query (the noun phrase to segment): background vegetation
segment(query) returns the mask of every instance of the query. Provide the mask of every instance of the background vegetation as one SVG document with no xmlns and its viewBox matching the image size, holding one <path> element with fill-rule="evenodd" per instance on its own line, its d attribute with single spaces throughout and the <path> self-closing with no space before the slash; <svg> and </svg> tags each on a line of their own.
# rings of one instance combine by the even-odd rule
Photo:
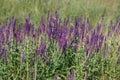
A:
<svg viewBox="0 0 120 80">
<path fill-rule="evenodd" d="M 0 80 L 120 80 L 120 22 L 120 0 L 0 0 Z M 50 10 L 51 16 L 48 17 L 48 13 Z M 56 10 L 58 13 L 57 15 Z M 42 21 L 41 16 L 43 19 Z M 82 20 L 81 18 L 82 15 Z"/>
<path fill-rule="evenodd" d="M 91 21 L 91 24 L 95 25 L 95 23 L 99 21 L 102 15 L 106 20 L 104 21 L 107 23 L 111 20 L 115 19 L 116 17 L 120 17 L 119 13 L 120 11 L 120 7 L 119 0 L 0 0 L 0 25 L 7 19 L 5 18 L 10 18 L 14 15 L 17 19 L 19 22 L 23 22 L 25 17 L 29 14 L 28 13 L 32 14 L 31 17 L 32 22 L 34 22 L 36 26 L 37 25 L 39 24 L 40 17 L 43 16 L 45 17 L 49 10 L 53 15 L 54 13 L 57 9 L 60 16 L 60 18 L 65 19 L 63 18 L 70 17 L 73 21 L 73 19 L 77 17 L 77 18 L 81 16 L 79 15 L 83 15 L 85 17 L 83 18 L 89 17 Z"/>
</svg>

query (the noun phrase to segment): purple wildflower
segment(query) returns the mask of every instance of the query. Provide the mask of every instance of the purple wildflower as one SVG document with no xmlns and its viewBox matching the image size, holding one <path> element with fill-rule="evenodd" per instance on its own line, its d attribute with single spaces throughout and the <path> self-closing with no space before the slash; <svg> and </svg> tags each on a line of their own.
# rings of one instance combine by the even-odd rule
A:
<svg viewBox="0 0 120 80">
<path fill-rule="evenodd" d="M 70 20 L 69 17 L 66 21 L 65 19 L 64 25 L 67 26 Z"/>
<path fill-rule="evenodd" d="M 71 73 L 69 78 L 66 80 L 74 80 L 74 69 L 72 69 L 70 73 Z"/>
<path fill-rule="evenodd" d="M 87 22 L 89 25 L 90 20 L 91 19 L 87 18 Z"/>
<path fill-rule="evenodd" d="M 79 31 L 77 27 L 76 29 L 75 27 L 74 32 L 75 37 L 79 37 Z"/>
<path fill-rule="evenodd" d="M 58 22 L 58 11 L 56 11 L 55 14 L 56 19 Z"/>
<path fill-rule="evenodd" d="M 50 19 L 50 15 L 51 17 L 50 12 L 51 11 L 48 11 L 47 20 L 48 22 Z"/>
<path fill-rule="evenodd" d="M 11 22 L 12 26 L 15 26 L 15 19 L 13 15 Z"/>
<path fill-rule="evenodd" d="M 80 28 L 81 30 L 81 37 L 83 41 L 85 29 L 85 23 L 83 23 Z"/>
<path fill-rule="evenodd" d="M 78 42 L 77 42 L 74 47 L 73 50 L 76 51 L 77 51 L 78 47 Z"/>
<path fill-rule="evenodd" d="M 25 54 L 23 53 L 22 52 L 21 61 L 21 67 L 23 63 L 25 58 Z"/>
<path fill-rule="evenodd" d="M 118 52 L 120 52 L 120 45 L 118 48 Z"/>
<path fill-rule="evenodd" d="M 97 44 L 99 37 L 98 35 L 95 35 L 94 41 L 94 45 Z"/>
<path fill-rule="evenodd" d="M 3 43 L 5 39 L 3 32 L 4 31 L 0 31 L 0 42 L 2 42 Z"/>
<path fill-rule="evenodd" d="M 116 24 L 120 23 L 119 22 L 119 18 L 117 16 L 116 20 Z"/>
<path fill-rule="evenodd" d="M 31 67 L 35 64 L 34 63 L 32 59 L 30 59 L 30 68 L 33 68 Z"/>
<path fill-rule="evenodd" d="M 24 35 L 25 37 L 28 33 L 28 36 L 31 28 L 30 18 L 29 17 L 26 19 L 24 31 Z"/>
<path fill-rule="evenodd" d="M 58 72 L 57 70 L 54 75 L 54 80 L 57 80 L 57 76 Z"/>
<path fill-rule="evenodd" d="M 40 50 L 40 55 L 43 55 L 45 53 L 46 49 L 46 44 L 43 44 L 42 40 L 41 39 Z"/>
<path fill-rule="evenodd" d="M 74 27 L 72 25 L 70 28 L 70 32 L 71 34 L 74 30 Z"/>
<path fill-rule="evenodd" d="M 6 31 L 6 35 L 7 41 L 9 39 L 10 35 L 10 30 L 9 27 Z"/>
<path fill-rule="evenodd" d="M 3 52 L 4 62 L 4 64 L 7 64 L 7 59 L 6 50 L 4 48 Z"/>
<path fill-rule="evenodd" d="M 85 76 L 85 80 L 88 80 L 88 72 L 86 70 Z"/>
<path fill-rule="evenodd" d="M 96 30 L 97 28 L 96 32 L 99 33 L 100 33 L 101 29 L 101 24 L 98 24 Z"/>
<path fill-rule="evenodd" d="M 41 32 L 41 28 L 39 26 L 36 30 L 36 31 L 38 35 L 39 36 Z"/>
<path fill-rule="evenodd" d="M 60 48 L 61 49 L 64 51 L 66 50 L 67 44 L 67 39 L 64 37 L 60 37 L 62 38 L 58 38 L 58 45 Z"/>
<path fill-rule="evenodd" d="M 79 22 L 76 18 L 74 22 L 75 23 L 75 27 L 78 26 L 79 26 Z"/>
<path fill-rule="evenodd" d="M 108 47 L 106 43 L 104 43 L 104 48 L 103 59 L 105 57 L 108 52 Z"/>
<path fill-rule="evenodd" d="M 84 44 L 89 44 L 89 36 L 87 34 L 86 39 L 86 43 Z"/>
<path fill-rule="evenodd" d="M 27 20 L 30 24 L 30 14 L 28 14 Z"/>
<path fill-rule="evenodd" d="M 117 63 L 120 64 L 120 59 L 118 59 Z"/>
<path fill-rule="evenodd" d="M 40 25 L 41 31 L 44 32 L 45 30 L 45 26 L 43 18 L 41 18 Z"/>
<path fill-rule="evenodd" d="M 0 42 L 0 58 L 2 55 L 2 44 Z"/>
<path fill-rule="evenodd" d="M 21 40 L 22 28 L 22 24 L 20 24 L 18 29 L 16 33 L 17 39 L 18 42 L 22 41 Z"/>
<path fill-rule="evenodd" d="M 31 30 L 31 34 L 34 34 L 34 25 L 33 23 Z"/>
<path fill-rule="evenodd" d="M 40 50 L 36 49 L 35 52 L 37 57 L 40 53 Z"/>
<path fill-rule="evenodd" d="M 112 31 L 115 31 L 115 26 L 112 26 Z"/>
<path fill-rule="evenodd" d="M 102 34 L 102 32 L 99 37 L 99 47 L 100 49 L 103 43 L 104 37 Z"/>
</svg>

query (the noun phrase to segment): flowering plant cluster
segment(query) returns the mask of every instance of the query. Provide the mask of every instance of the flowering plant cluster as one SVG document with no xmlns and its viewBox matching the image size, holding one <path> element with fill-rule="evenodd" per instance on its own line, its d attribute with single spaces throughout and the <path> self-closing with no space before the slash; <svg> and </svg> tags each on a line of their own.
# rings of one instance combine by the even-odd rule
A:
<svg viewBox="0 0 120 80">
<path fill-rule="evenodd" d="M 19 26 L 16 26 L 16 21 L 14 17 L 12 17 L 11 21 L 7 20 L 6 21 L 0 28 L 0 75 L 0 79 L 9 80 L 15 79 L 18 80 L 33 80 L 31 79 L 38 80 L 47 80 L 47 79 L 51 80 L 55 79 L 56 80 L 76 80 L 87 79 L 85 80 L 102 78 L 106 79 L 109 78 L 116 79 L 120 79 L 120 75 L 118 75 L 120 72 L 120 59 L 119 61 L 120 53 L 119 55 L 120 50 L 119 41 L 120 27 L 120 23 L 117 19 L 116 23 L 111 22 L 109 26 L 102 24 L 103 19 L 101 19 L 100 23 L 99 21 L 95 27 L 90 25 L 90 21 L 89 18 L 85 19 L 82 18 L 82 15 L 79 19 L 75 19 L 73 24 L 71 26 L 70 21 L 71 23 L 70 18 L 66 19 L 63 22 L 60 18 L 56 10 L 55 14 L 55 18 L 54 16 L 53 18 L 49 12 L 45 22 L 43 18 L 41 18 L 39 27 L 35 27 L 32 23 L 30 19 L 30 15 L 28 15 L 27 19 L 26 19 L 24 24 L 19 24 Z M 115 66 L 110 67 L 110 69 L 112 68 L 111 72 L 110 74 L 105 71 L 109 69 L 107 67 L 111 62 L 110 58 L 114 58 L 111 60 L 115 60 Z M 110 75 L 112 73 L 115 75 Z M 111 42 L 114 41 L 114 43 Z"/>
</svg>

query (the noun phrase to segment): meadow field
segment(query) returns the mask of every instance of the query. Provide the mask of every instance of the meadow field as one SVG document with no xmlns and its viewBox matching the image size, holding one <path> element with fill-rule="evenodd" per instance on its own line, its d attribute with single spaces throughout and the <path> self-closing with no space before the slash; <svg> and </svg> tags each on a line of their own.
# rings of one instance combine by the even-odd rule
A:
<svg viewBox="0 0 120 80">
<path fill-rule="evenodd" d="M 120 0 L 0 0 L 0 80 L 120 80 Z"/>
</svg>

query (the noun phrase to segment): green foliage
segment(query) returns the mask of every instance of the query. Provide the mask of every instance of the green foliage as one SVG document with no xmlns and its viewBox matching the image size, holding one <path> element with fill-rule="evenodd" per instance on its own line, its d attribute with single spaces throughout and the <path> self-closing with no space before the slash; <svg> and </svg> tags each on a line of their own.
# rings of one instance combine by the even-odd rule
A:
<svg viewBox="0 0 120 80">
<path fill-rule="evenodd" d="M 99 21 L 101 16 L 104 16 L 105 18 L 105 23 L 107 23 L 111 20 L 117 18 L 115 17 L 119 17 L 119 0 L 116 0 L 113 5 L 111 4 L 109 3 L 112 1 L 103 4 L 101 1 L 95 0 L 91 1 L 83 0 L 73 0 L 75 1 L 69 0 L 0 0 L 0 26 L 4 22 L 6 18 L 10 18 L 9 19 L 14 15 L 19 23 L 24 22 L 24 19 L 29 13 L 32 14 L 31 17 L 32 22 L 35 23 L 35 26 L 38 26 L 39 22 L 39 18 L 42 16 L 45 16 L 42 18 L 45 18 L 47 14 L 48 11 L 50 11 L 53 15 L 55 11 L 58 10 L 60 17 L 62 20 L 68 17 L 70 17 L 72 22 L 76 17 L 80 17 L 80 15 L 83 15 L 84 18 L 89 17 L 91 21 L 91 24 L 94 25 Z M 111 5 L 114 6 L 110 9 L 112 10 L 109 10 L 109 7 L 111 7 Z M 109 4 L 110 6 L 107 5 Z"/>
<path fill-rule="evenodd" d="M 107 39 L 108 49 L 109 47 L 108 52 L 104 58 L 102 58 L 103 53 L 103 46 L 102 49 L 98 52 L 92 53 L 89 57 L 87 66 L 86 67 L 85 57 L 85 53 L 83 45 L 79 44 L 80 45 L 76 51 L 73 50 L 75 43 L 74 41 L 69 48 L 68 46 L 65 51 L 63 51 L 59 48 L 57 43 L 56 40 L 49 42 L 48 39 L 45 34 L 42 34 L 43 41 L 46 43 L 46 50 L 45 54 L 41 56 L 37 56 L 37 61 L 35 52 L 36 46 L 39 46 L 40 42 L 40 41 L 35 42 L 35 41 L 28 37 L 25 38 L 22 44 L 17 43 L 14 39 L 9 41 L 9 46 L 5 45 L 4 44 L 3 48 L 6 49 L 7 56 L 7 64 L 4 64 L 4 60 L 3 56 L 0 56 L 0 80 L 49 80 L 53 80 L 55 75 L 57 75 L 57 80 L 67 80 L 71 73 L 71 70 L 74 69 L 75 71 L 75 75 L 74 79 L 77 80 L 84 80 L 85 78 L 85 71 L 89 72 L 88 73 L 89 80 L 119 80 L 120 78 L 120 64 L 118 64 L 118 61 L 120 57 L 120 53 L 116 51 L 119 45 L 119 40 L 113 37 L 114 35 L 111 37 Z M 24 22 L 26 16 L 30 13 L 31 15 L 31 22 L 35 23 L 36 28 L 39 24 L 39 18 L 42 16 L 46 22 L 46 16 L 47 18 L 48 11 L 50 11 L 52 15 L 53 15 L 56 10 L 58 10 L 59 16 L 62 21 L 67 18 L 70 17 L 71 24 L 72 24 L 75 18 L 79 18 L 81 14 L 82 15 L 84 20 L 89 17 L 90 19 L 90 24 L 94 26 L 96 26 L 97 22 L 100 22 L 101 18 L 101 16 L 104 17 L 103 23 L 105 24 L 109 22 L 109 20 L 115 19 L 115 18 L 120 16 L 119 14 L 119 10 L 120 4 L 115 5 L 119 8 L 109 12 L 109 11 L 106 5 L 101 4 L 100 1 L 96 0 L 93 2 L 88 2 L 85 0 L 73 0 L 75 1 L 69 0 L 0 0 L 0 25 L 2 25 L 4 21 L 8 18 L 9 19 L 14 15 L 17 19 L 16 21 L 17 25 L 20 23 Z M 25 53 L 25 57 L 23 63 L 22 61 L 22 57 Z M 117 43 L 118 40 L 118 45 Z"/>
</svg>

